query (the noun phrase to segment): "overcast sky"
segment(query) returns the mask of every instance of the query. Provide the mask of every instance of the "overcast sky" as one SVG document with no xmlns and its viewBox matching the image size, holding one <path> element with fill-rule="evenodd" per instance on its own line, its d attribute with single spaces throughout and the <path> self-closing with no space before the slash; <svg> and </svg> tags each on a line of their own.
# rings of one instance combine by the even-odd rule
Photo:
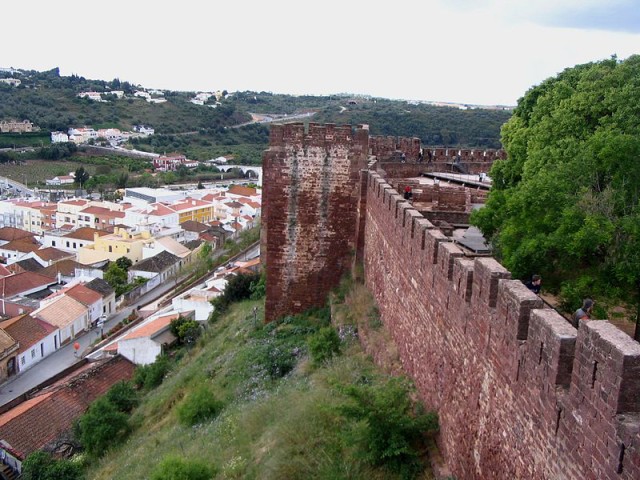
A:
<svg viewBox="0 0 640 480">
<path fill-rule="evenodd" d="M 294 94 L 356 93 L 396 99 L 432 100 L 481 104 L 514 104 L 529 88 L 575 64 L 604 59 L 616 54 L 621 60 L 640 51 L 640 11 L 637 0 L 392 0 L 388 1 L 324 0 L 317 2 L 294 0 L 177 1 L 170 3 L 142 0 L 68 3 L 45 0 L 2 1 L 2 31 L 5 41 L 0 53 L 0 67 L 43 70 L 59 67 L 62 75 L 78 74 L 87 78 L 106 80 L 117 78 L 152 88 L 201 91 L 218 90 L 238 91 L 247 90 Z"/>
</svg>

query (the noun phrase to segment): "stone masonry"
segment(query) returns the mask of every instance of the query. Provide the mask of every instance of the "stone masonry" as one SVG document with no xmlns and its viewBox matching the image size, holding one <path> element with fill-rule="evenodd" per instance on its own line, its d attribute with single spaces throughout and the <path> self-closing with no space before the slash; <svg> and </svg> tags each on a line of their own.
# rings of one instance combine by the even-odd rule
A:
<svg viewBox="0 0 640 480">
<path fill-rule="evenodd" d="M 354 132 L 350 126 L 340 127 L 329 125 L 310 124 L 307 132 L 302 124 L 272 125 L 269 148 L 265 153 L 263 161 L 264 168 L 263 211 L 264 224 L 262 244 L 266 246 L 267 295 L 265 318 L 270 321 L 289 313 L 298 313 L 310 308 L 324 305 L 328 293 L 351 267 L 355 245 L 357 222 L 360 170 L 365 167 L 368 154 L 368 131 L 361 127 Z"/>
<path fill-rule="evenodd" d="M 492 257 L 473 257 L 451 241 L 392 187 L 391 182 L 374 171 L 360 168 L 371 149 L 367 131 L 333 126 L 313 126 L 307 135 L 301 126 L 284 126 L 272 131 L 271 147 L 265 154 L 265 176 L 267 279 L 267 309 L 270 320 L 323 303 L 328 288 L 349 266 L 355 246 L 364 264 L 365 282 L 376 298 L 382 319 L 396 341 L 404 370 L 415 381 L 425 406 L 439 411 L 441 430 L 437 440 L 450 470 L 458 479 L 640 479 L 640 345 L 607 321 L 584 322 L 578 331 L 556 312 L 550 309 Z M 324 170 L 328 164 L 337 169 L 332 174 Z M 411 139 L 397 144 L 415 146 Z"/>
</svg>

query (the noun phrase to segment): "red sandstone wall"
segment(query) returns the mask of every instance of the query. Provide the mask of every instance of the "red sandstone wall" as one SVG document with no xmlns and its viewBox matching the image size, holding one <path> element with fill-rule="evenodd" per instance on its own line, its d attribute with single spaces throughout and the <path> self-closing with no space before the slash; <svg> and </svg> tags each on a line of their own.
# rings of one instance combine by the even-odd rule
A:
<svg viewBox="0 0 640 480">
<path fill-rule="evenodd" d="M 350 269 L 359 225 L 363 228 L 358 219 L 360 170 L 365 167 L 368 154 L 368 131 L 363 129 L 353 131 L 350 126 L 343 126 L 310 124 L 307 133 L 302 123 L 271 126 L 270 146 L 263 156 L 264 171 L 263 210 L 267 283 L 266 308 L 265 317 L 268 322 L 288 313 L 298 313 L 311 307 L 324 305 L 329 291 L 336 286 L 343 274 Z M 360 240 L 362 252 L 363 242 L 362 235 Z"/>
<path fill-rule="evenodd" d="M 369 174 L 366 210 L 364 258 L 366 283 L 377 299 L 383 321 L 397 342 L 404 369 L 415 380 L 425 404 L 439 411 L 441 426 L 439 443 L 450 468 L 459 479 L 640 479 L 640 345 L 606 321 L 591 321 L 577 331 L 553 310 L 542 308 L 544 303 L 492 258 L 470 258 L 407 203 L 375 173 Z"/>
</svg>

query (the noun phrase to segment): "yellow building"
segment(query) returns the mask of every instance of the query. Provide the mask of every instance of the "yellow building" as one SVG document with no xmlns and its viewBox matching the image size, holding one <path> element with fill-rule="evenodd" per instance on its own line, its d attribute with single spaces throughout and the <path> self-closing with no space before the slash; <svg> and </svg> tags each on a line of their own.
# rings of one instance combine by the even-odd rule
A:
<svg viewBox="0 0 640 480">
<path fill-rule="evenodd" d="M 94 244 L 80 248 L 78 255 L 78 261 L 83 264 L 88 265 L 96 263 L 105 260 L 114 261 L 123 256 L 129 258 L 134 264 L 143 259 L 143 247 L 154 239 L 149 231 L 131 232 L 126 229 L 116 227 L 113 234 L 102 236 L 94 233 Z"/>
<path fill-rule="evenodd" d="M 169 207 L 179 214 L 179 223 L 181 224 L 190 220 L 203 223 L 207 223 L 214 220 L 214 207 L 213 203 L 207 201 L 190 198 L 186 198 L 185 200 L 179 201 L 174 203 Z"/>
</svg>

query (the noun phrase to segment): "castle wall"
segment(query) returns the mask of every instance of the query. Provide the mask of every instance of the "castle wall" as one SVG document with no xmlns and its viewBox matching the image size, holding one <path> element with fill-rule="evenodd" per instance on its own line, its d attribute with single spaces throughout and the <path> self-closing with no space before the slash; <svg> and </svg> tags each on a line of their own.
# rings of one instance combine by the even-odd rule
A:
<svg viewBox="0 0 640 480">
<path fill-rule="evenodd" d="M 365 281 L 377 300 L 382 319 L 397 343 L 403 368 L 414 379 L 425 404 L 439 412 L 441 427 L 439 444 L 452 471 L 459 479 L 512 478 L 543 479 L 640 479 L 640 345 L 606 321 L 585 322 L 578 331 L 555 311 L 544 308 L 541 300 L 491 257 L 470 258 L 407 203 L 386 181 L 371 171 L 367 185 L 364 258 Z"/>
<path fill-rule="evenodd" d="M 327 293 L 350 267 L 354 255 L 363 260 L 365 281 L 377 301 L 381 317 L 396 342 L 404 371 L 413 378 L 425 404 L 439 412 L 441 430 L 437 441 L 453 474 L 459 479 L 640 479 L 640 345 L 606 321 L 585 322 L 578 331 L 556 312 L 547 307 L 493 258 L 468 256 L 430 221 L 378 174 L 364 168 L 370 152 L 394 154 L 399 144 L 415 154 L 415 140 L 369 140 L 368 130 L 310 124 L 308 133 L 302 124 L 272 125 L 270 147 L 264 156 L 264 236 L 267 276 L 266 321 L 324 303 Z M 452 223 L 464 198 L 454 191 L 443 194 L 439 188 L 437 201 L 449 205 Z M 486 154 L 469 153 L 466 158 L 486 159 Z M 472 193 L 466 190 L 464 205 L 472 201 Z M 402 171 L 416 164 L 396 163 Z M 448 152 L 435 152 L 438 159 L 448 157 Z"/>
<path fill-rule="evenodd" d="M 368 131 L 363 129 L 354 130 L 349 126 L 309 124 L 308 132 L 302 123 L 271 126 L 270 145 L 263 158 L 264 167 L 263 212 L 264 221 L 263 240 L 266 256 L 267 294 L 265 315 L 268 322 L 286 314 L 295 314 L 314 306 L 324 306 L 328 293 L 351 267 L 359 223 L 360 170 L 365 167 L 368 154 Z"/>
</svg>

